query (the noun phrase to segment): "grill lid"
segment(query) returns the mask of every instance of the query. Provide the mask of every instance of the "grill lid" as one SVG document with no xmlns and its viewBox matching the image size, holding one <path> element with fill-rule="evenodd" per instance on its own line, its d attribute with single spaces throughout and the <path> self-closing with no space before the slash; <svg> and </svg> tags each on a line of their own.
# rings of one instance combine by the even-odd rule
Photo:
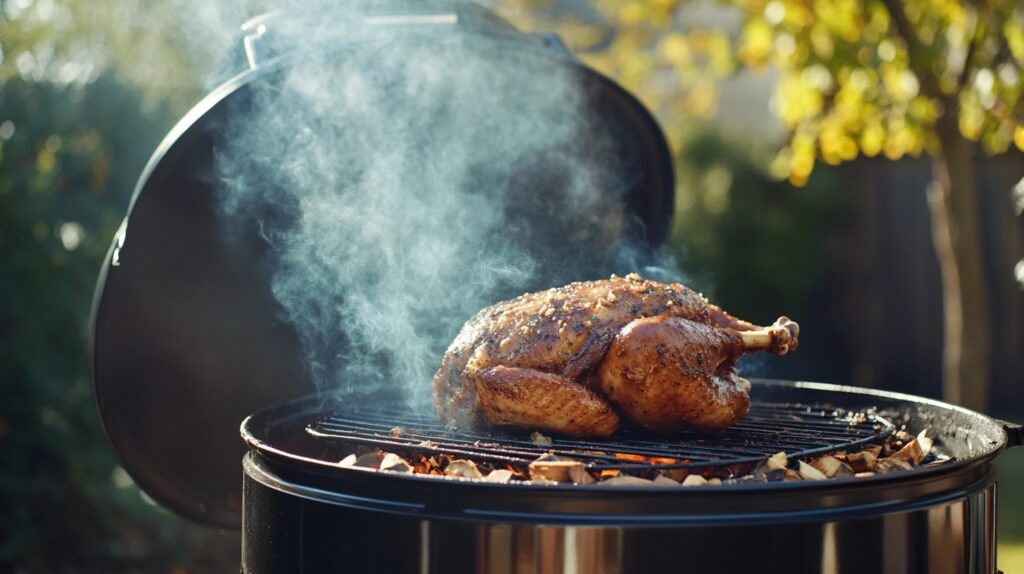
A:
<svg viewBox="0 0 1024 574">
<path fill-rule="evenodd" d="M 276 81 L 282 71 L 303 64 L 309 51 L 283 53 L 274 44 L 273 30 L 278 24 L 299 25 L 290 15 L 278 14 L 249 24 L 238 62 L 250 67 L 212 92 L 191 110 L 162 142 L 139 179 L 127 217 L 116 236 L 98 280 L 92 313 L 91 352 L 94 384 L 102 423 L 125 469 L 142 489 L 164 506 L 190 519 L 223 527 L 238 527 L 242 508 L 239 461 L 246 447 L 237 438 L 238 423 L 248 414 L 312 390 L 297 337 L 271 294 L 268 244 L 254 224 L 227 240 L 221 230 L 212 168 L 220 131 L 230 113 L 245 112 L 256 88 Z M 663 241 L 671 215 L 674 186 L 670 155 L 663 135 L 645 108 L 621 87 L 571 58 L 555 39 L 521 34 L 487 11 L 470 3 L 438 4 L 416 3 L 412 19 L 382 13 L 373 24 L 395 28 L 388 49 L 442 42 L 456 35 L 474 43 L 500 67 L 501 58 L 521 58 L 542 73 L 557 68 L 578 77 L 605 130 L 593 137 L 614 140 L 606 143 L 623 158 L 619 180 L 632 183 L 624 199 L 651 244 Z M 343 54 L 345 43 L 330 44 L 315 49 Z"/>
</svg>

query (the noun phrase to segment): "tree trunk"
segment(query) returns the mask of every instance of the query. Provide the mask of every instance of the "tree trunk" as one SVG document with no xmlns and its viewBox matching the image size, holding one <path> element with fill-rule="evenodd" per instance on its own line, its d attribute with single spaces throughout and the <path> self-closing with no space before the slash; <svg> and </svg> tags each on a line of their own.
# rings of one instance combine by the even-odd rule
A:
<svg viewBox="0 0 1024 574">
<path fill-rule="evenodd" d="M 989 381 L 990 367 L 989 322 L 977 193 L 972 162 L 972 144 L 960 135 L 957 123 L 957 112 L 954 106 L 947 106 L 945 113 L 938 120 L 936 126 L 941 151 L 932 158 L 933 180 L 927 191 L 934 245 L 942 276 L 944 320 L 943 396 L 944 400 L 984 412 L 989 409 Z"/>
</svg>

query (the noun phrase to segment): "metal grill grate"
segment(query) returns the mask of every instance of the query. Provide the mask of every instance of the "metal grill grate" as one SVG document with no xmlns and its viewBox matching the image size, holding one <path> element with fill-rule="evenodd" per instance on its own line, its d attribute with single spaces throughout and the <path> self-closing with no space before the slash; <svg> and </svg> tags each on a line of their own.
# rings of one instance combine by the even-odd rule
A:
<svg viewBox="0 0 1024 574">
<path fill-rule="evenodd" d="M 393 408 L 356 408 L 326 416 L 306 428 L 314 437 L 395 451 L 418 452 L 426 455 L 441 454 L 483 462 L 521 467 L 549 452 L 584 462 L 590 470 L 637 471 L 676 468 L 710 468 L 755 463 L 782 450 L 792 457 L 802 458 L 882 441 L 894 430 L 892 423 L 871 413 L 855 413 L 821 406 L 754 402 L 746 418 L 722 433 L 685 433 L 669 439 L 625 431 L 608 440 L 584 440 L 552 437 L 552 445 L 537 444 L 525 433 L 446 429 L 431 415 Z M 397 426 L 402 432 L 392 433 Z"/>
</svg>

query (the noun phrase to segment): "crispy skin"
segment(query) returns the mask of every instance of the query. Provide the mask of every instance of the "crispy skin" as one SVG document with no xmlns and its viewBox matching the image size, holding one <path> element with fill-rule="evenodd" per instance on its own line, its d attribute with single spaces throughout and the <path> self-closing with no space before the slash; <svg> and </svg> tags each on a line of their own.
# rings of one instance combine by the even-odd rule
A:
<svg viewBox="0 0 1024 574">
<path fill-rule="evenodd" d="M 747 414 L 749 408 L 748 383 L 737 376 L 735 362 L 743 352 L 743 342 L 737 332 L 673 317 L 659 316 L 634 320 L 626 325 L 616 337 L 599 368 L 596 386 L 615 407 L 620 415 L 641 426 L 663 433 L 672 433 L 687 429 L 718 430 L 728 427 Z"/>
<path fill-rule="evenodd" d="M 489 425 L 499 427 L 511 427 L 552 432 L 567 436 L 586 437 L 610 437 L 619 427 L 619 416 L 601 396 L 581 384 L 567 380 L 560 376 L 527 369 L 498 366 L 485 369 L 479 373 L 477 381 L 477 401 L 481 414 Z"/>
<path fill-rule="evenodd" d="M 663 315 L 683 318 L 710 326 L 711 320 L 708 302 L 702 296 L 680 284 L 665 284 L 632 275 L 625 278 L 573 283 L 567 286 L 529 294 L 485 308 L 467 322 L 445 355 L 433 381 L 435 409 L 440 419 L 447 424 L 471 426 L 486 422 L 483 411 L 478 408 L 477 393 L 479 373 L 487 368 L 500 366 L 523 368 L 561 376 L 566 380 L 587 384 L 614 338 L 625 325 L 638 318 Z"/>
</svg>

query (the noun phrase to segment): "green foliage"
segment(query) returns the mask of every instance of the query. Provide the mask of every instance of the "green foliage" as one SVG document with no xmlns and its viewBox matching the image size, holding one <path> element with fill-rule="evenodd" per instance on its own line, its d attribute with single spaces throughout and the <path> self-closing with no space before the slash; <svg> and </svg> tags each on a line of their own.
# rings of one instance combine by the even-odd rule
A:
<svg viewBox="0 0 1024 574">
<path fill-rule="evenodd" d="M 237 563 L 237 546 L 182 523 L 143 499 L 140 492 L 118 465 L 100 427 L 88 373 L 88 313 L 98 271 L 142 166 L 172 122 L 201 92 L 193 62 L 210 63 L 196 53 L 214 47 L 183 41 L 180 3 L 157 3 L 146 0 L 75 2 L 68 0 L 0 1 L 0 341 L 0 549 L 0 570 L 15 564 L 37 571 L 169 570 L 174 564 L 189 566 L 203 562 L 224 565 Z"/>
<path fill-rule="evenodd" d="M 800 190 L 772 178 L 758 158 L 770 155 L 771 150 L 729 140 L 710 130 L 701 132 L 690 140 L 678 159 L 678 192 L 673 240 L 682 256 L 683 269 L 699 269 L 713 277 L 715 299 L 742 316 L 750 316 L 762 309 L 798 309 L 810 300 L 823 281 L 829 262 L 828 246 L 823 240 L 842 215 L 843 196 L 837 181 L 826 172 L 815 179 L 807 190 Z M 775 317 L 756 317 L 751 320 L 770 321 Z"/>
<path fill-rule="evenodd" d="M 186 545 L 178 524 L 163 511 L 142 503 L 139 492 L 116 462 L 99 425 L 87 364 L 87 319 L 96 276 L 111 239 L 124 214 L 131 189 L 148 156 L 170 124 L 167 110 L 145 107 L 139 93 L 107 74 L 79 88 L 8 78 L 0 94 L 0 308 L 0 498 L 0 564 L 17 563 L 45 571 L 94 564 L 117 565 L 174 564 L 172 545 Z"/>
<path fill-rule="evenodd" d="M 152 0 L 92 0 L 85 2 L 70 0 L 0 0 L 0 84 L 12 78 L 58 85 L 82 85 L 94 80 L 108 69 L 116 68 L 121 79 L 134 87 L 149 106 L 169 102 L 181 111 L 201 95 L 199 79 L 208 73 L 230 38 L 206 34 L 201 22 L 190 21 L 194 16 L 183 1 L 159 2 Z"/>
</svg>

